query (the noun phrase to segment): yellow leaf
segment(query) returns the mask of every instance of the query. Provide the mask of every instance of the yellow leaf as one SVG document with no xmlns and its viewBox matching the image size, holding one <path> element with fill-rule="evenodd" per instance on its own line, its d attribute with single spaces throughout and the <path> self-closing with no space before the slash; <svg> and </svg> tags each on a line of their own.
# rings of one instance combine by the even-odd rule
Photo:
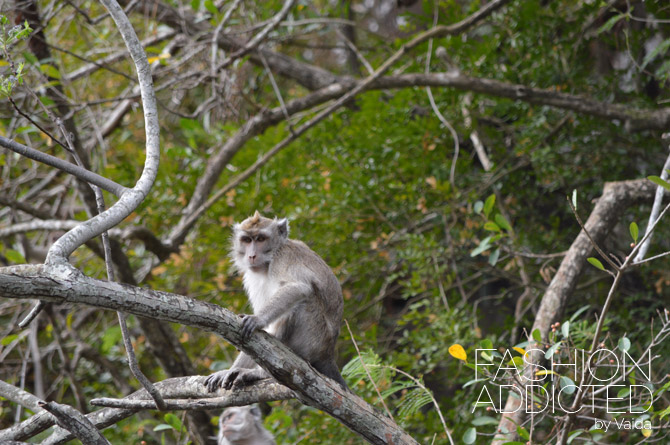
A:
<svg viewBox="0 0 670 445">
<path fill-rule="evenodd" d="M 644 428 L 641 431 L 642 435 L 645 437 L 650 437 L 652 433 L 652 431 L 648 429 Z"/>
<path fill-rule="evenodd" d="M 538 370 L 535 374 L 538 376 L 546 375 L 550 374 L 559 375 L 559 374 L 553 371 L 549 370 Z"/>
<path fill-rule="evenodd" d="M 162 59 L 167 59 L 171 57 L 171 54 L 169 53 L 161 53 L 160 55 L 148 58 L 149 65 L 157 61 L 164 60 Z"/>
<path fill-rule="evenodd" d="M 519 353 L 523 356 L 525 356 L 526 353 L 525 350 L 519 347 L 513 347 L 514 350 Z"/>
<path fill-rule="evenodd" d="M 455 344 L 449 347 L 448 351 L 454 358 L 467 362 L 467 357 L 466 353 L 464 349 L 461 345 L 457 344 Z"/>
</svg>

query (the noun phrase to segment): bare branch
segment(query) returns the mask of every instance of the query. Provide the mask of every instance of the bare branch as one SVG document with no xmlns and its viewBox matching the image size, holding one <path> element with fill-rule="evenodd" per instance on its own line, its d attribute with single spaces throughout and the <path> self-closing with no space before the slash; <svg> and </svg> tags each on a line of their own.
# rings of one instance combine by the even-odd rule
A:
<svg viewBox="0 0 670 445">
<path fill-rule="evenodd" d="M 53 415 L 56 419 L 59 426 L 68 430 L 85 444 L 96 445 L 110 445 L 110 443 L 83 414 L 72 407 L 51 401 L 52 402 L 39 402 L 38 405 Z"/>
<path fill-rule="evenodd" d="M 64 171 L 86 182 L 96 185 L 120 198 L 128 189 L 110 180 L 79 166 L 31 148 L 0 135 L 0 145 L 21 155 Z"/>
</svg>

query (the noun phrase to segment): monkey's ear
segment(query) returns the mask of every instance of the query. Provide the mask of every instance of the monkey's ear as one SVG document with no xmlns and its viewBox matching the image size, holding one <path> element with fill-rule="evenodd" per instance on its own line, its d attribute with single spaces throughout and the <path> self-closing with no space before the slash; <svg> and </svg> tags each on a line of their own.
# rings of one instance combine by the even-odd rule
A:
<svg viewBox="0 0 670 445">
<path fill-rule="evenodd" d="M 286 218 L 282 218 L 276 222 L 277 231 L 280 236 L 284 238 L 288 238 L 289 228 L 288 224 L 288 220 Z"/>
<path fill-rule="evenodd" d="M 260 408 L 257 406 L 252 406 L 250 409 L 250 413 L 256 418 L 260 421 L 262 421 L 262 414 Z"/>
</svg>

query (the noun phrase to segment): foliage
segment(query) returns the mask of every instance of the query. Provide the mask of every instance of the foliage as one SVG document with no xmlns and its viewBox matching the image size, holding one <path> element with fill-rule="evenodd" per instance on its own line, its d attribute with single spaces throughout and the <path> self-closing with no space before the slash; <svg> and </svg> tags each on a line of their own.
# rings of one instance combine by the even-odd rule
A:
<svg viewBox="0 0 670 445">
<path fill-rule="evenodd" d="M 568 360 L 575 351 L 588 350 L 610 284 L 606 260 L 593 255 L 569 301 L 565 314 L 548 339 L 538 338 L 530 331 L 539 302 L 562 257 L 580 230 L 565 196 L 584 219 L 607 181 L 646 178 L 665 187 L 669 183 L 658 176 L 667 153 L 658 130 L 633 130 L 624 122 L 541 104 L 449 88 L 431 88 L 438 109 L 459 134 L 460 154 L 455 158 L 453 137 L 434 113 L 423 87 L 365 91 L 282 151 L 206 211 L 178 251 L 159 261 L 140 240 L 122 239 L 124 252 L 140 284 L 215 303 L 239 313 L 250 311 L 240 282 L 227 255 L 231 225 L 258 210 L 268 215 L 283 215 L 291 219 L 291 236 L 305 241 L 334 269 L 344 288 L 345 314 L 354 338 L 343 327 L 339 342 L 340 365 L 351 389 L 383 411 L 385 403 L 393 417 L 420 443 L 447 443 L 441 412 L 456 443 L 489 443 L 501 415 L 475 409 L 482 385 L 495 379 L 490 370 L 503 363 L 510 374 L 523 365 L 523 357 L 533 342 L 540 344 L 547 359 Z M 471 77 L 522 85 L 642 110 L 661 110 L 670 99 L 669 11 L 664 2 L 644 2 L 644 13 L 602 1 L 514 2 L 466 34 L 435 39 L 429 71 L 448 73 L 452 68 Z M 173 229 L 219 148 L 246 127 L 250 119 L 280 105 L 266 69 L 245 57 L 210 78 L 211 50 L 184 55 L 163 41 L 146 48 L 153 66 L 161 109 L 161 167 L 152 193 L 122 227 L 142 225 L 162 239 Z M 34 91 L 41 104 L 56 110 L 49 88 L 62 86 L 69 101 L 80 106 L 74 114 L 86 138 L 95 139 L 115 103 L 135 87 L 129 62 L 123 59 L 80 80 L 68 75 L 120 42 L 111 20 L 92 20 L 105 12 L 97 2 L 77 1 L 87 18 L 68 5 L 43 30 L 54 46 L 50 60 L 37 60 L 23 41 L 32 31 L 26 22 L 13 28 L 1 20 L 0 134 L 59 156 L 67 155 L 33 124 L 17 114 L 7 99 L 20 97 L 34 122 L 53 125 L 28 91 Z M 62 308 L 40 321 L 39 345 L 51 344 L 58 333 L 68 338 L 64 353 L 79 362 L 70 375 L 58 374 L 66 365 L 55 347 L 42 352 L 55 382 L 52 395 L 76 406 L 75 381 L 84 382 L 85 397 L 120 396 L 117 378 L 132 383 L 114 314 L 90 312 L 80 308 Z M 665 257 L 626 274 L 605 324 L 604 346 L 638 357 L 660 331 L 659 313 L 667 306 L 670 274 Z M 348 17 L 345 2 L 299 2 L 283 25 L 272 32 L 269 47 L 295 59 L 341 75 L 357 76 L 343 50 L 324 49 L 342 43 L 338 33 L 314 19 Z M 58 197 L 30 195 L 49 171 L 5 151 L 0 158 L 2 193 L 68 219 L 86 219 L 74 183 L 62 175 L 49 179 Z M 371 31 L 374 12 L 363 9 L 363 2 L 348 2 L 356 28 L 356 44 L 374 68 L 433 22 L 433 2 L 420 2 L 412 9 L 394 9 L 392 30 Z M 361 439 L 327 415 L 293 401 L 273 402 L 264 424 L 284 443 L 361 443 Z M 91 149 L 93 170 L 128 187 L 139 177 L 143 159 L 143 122 L 140 111 L 131 108 L 120 127 Z M 113 443 L 186 443 L 181 414 L 154 413 L 125 420 L 104 433 Z M 225 168 L 216 186 L 220 188 L 314 115 L 314 108 L 266 129 L 248 141 Z M 201 375 L 230 366 L 236 350 L 214 335 L 181 326 L 171 327 Z M 620 259 L 643 237 L 649 207 L 630 208 L 602 248 Z M 0 377 L 18 386 L 29 345 L 27 335 L 2 328 Z M 47 247 L 53 238 L 39 231 L 0 239 L 1 260 L 8 265 L 37 260 L 25 250 L 26 243 Z M 283 2 L 248 2 L 230 18 L 230 33 L 269 20 Z M 568 439 L 633 443 L 646 439 L 646 432 L 592 428 L 580 424 Z M 154 381 L 166 376 L 149 343 L 131 317 L 141 367 Z M 449 25 L 477 10 L 483 2 L 438 0 L 438 24 Z M 216 27 L 228 10 L 214 1 L 170 2 Z M 655 400 L 647 417 L 657 425 L 669 418 L 667 380 L 649 386 Z M 428 44 L 423 43 L 406 56 L 393 74 L 425 72 Z M 73 262 L 90 276 L 105 277 L 104 262 L 84 247 L 73 254 Z M 519 425 L 518 436 L 539 443 L 551 436 L 556 419 L 548 416 L 533 426 Z M 273 72 L 283 103 L 309 95 L 308 88 Z M 130 16 L 141 38 L 153 37 L 165 29 L 151 15 Z M 568 371 L 546 376 L 543 388 L 565 389 L 579 379 Z M 649 256 L 670 250 L 668 224 L 660 224 Z M 2 303 L 0 317 L 9 327 L 28 306 Z M 486 172 L 470 138 L 477 132 L 494 167 Z M 9 403 L 0 402 L 0 427 L 7 427 L 16 413 Z M 2 227 L 18 222 L 17 211 L 2 210 Z M 668 375 L 668 360 L 653 362 L 656 375 Z M 668 341 L 653 346 L 656 356 L 670 356 Z M 613 68 L 616 56 L 633 60 L 624 68 Z M 654 431 L 650 437 L 663 442 L 663 431 Z M 640 375 L 628 375 L 624 382 L 631 385 Z M 89 356 L 76 348 L 83 340 Z M 101 367 L 101 356 L 115 373 Z M 436 57 L 440 46 L 448 56 Z M 219 62 L 231 53 L 220 51 Z"/>
</svg>

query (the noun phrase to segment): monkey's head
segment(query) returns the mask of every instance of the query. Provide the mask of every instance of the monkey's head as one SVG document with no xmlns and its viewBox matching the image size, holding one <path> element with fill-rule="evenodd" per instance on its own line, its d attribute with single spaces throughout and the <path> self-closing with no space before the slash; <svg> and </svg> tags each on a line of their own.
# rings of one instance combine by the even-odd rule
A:
<svg viewBox="0 0 670 445">
<path fill-rule="evenodd" d="M 288 238 L 288 222 L 286 218 L 278 219 L 271 219 L 261 216 L 257 210 L 254 215 L 233 226 L 233 243 L 232 256 L 237 269 L 241 272 L 251 271 L 260 272 L 267 271 L 275 251 L 285 243 Z"/>
<path fill-rule="evenodd" d="M 262 425 L 262 416 L 259 407 L 243 406 L 241 407 L 231 407 L 224 410 L 219 419 L 219 437 L 225 438 L 231 444 L 246 442 L 245 440 L 256 437 L 258 424 Z"/>
</svg>

